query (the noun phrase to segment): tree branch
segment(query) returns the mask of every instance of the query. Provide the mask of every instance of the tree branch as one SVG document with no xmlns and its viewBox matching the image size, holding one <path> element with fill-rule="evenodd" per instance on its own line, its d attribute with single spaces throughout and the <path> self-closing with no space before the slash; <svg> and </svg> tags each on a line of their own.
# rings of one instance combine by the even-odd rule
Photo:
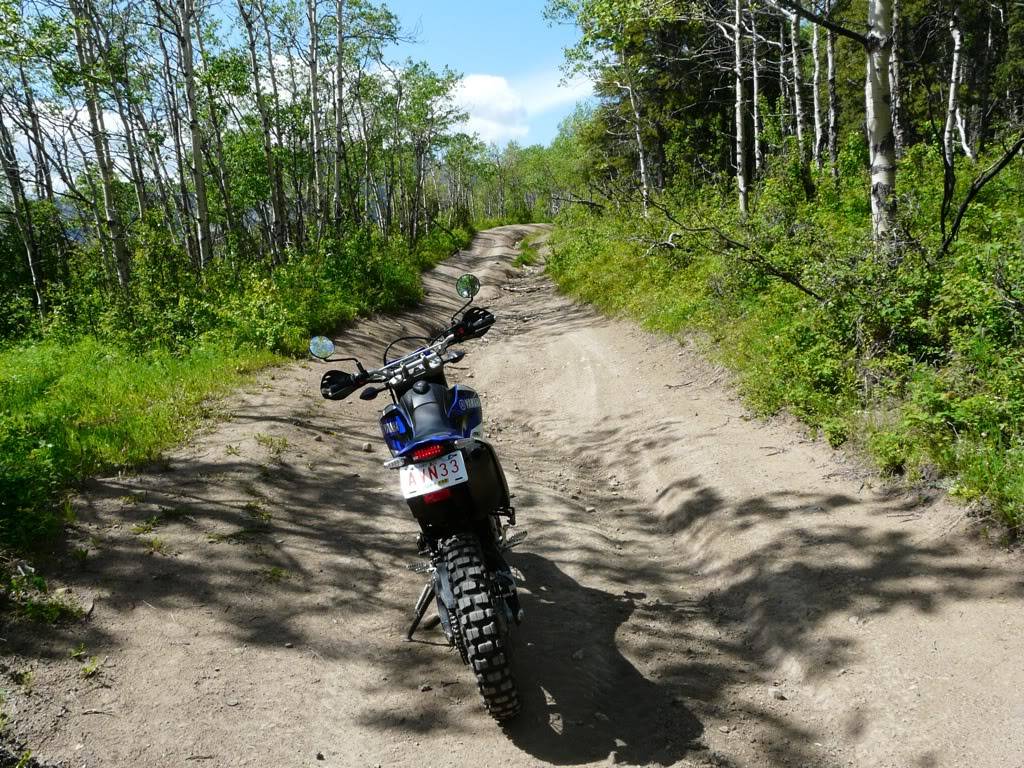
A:
<svg viewBox="0 0 1024 768">
<path fill-rule="evenodd" d="M 973 181 L 959 209 L 949 232 L 944 239 L 939 251 L 939 256 L 945 255 L 952 243 L 957 239 L 962 222 L 970 206 L 984 187 L 1001 172 L 1024 147 L 1024 134 L 1021 134 L 1009 149 L 990 167 Z"/>
<path fill-rule="evenodd" d="M 871 49 L 872 41 L 866 36 L 837 23 L 826 17 L 804 8 L 800 3 L 793 0 L 769 0 L 770 4 L 782 10 L 788 10 L 809 21 L 856 42 L 866 48 Z"/>
</svg>

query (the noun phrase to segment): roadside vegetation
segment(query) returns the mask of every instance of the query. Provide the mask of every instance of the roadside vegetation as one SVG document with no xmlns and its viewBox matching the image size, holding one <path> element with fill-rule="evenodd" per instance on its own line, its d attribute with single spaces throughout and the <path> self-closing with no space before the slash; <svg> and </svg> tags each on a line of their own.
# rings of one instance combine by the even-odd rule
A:
<svg viewBox="0 0 1024 768">
<path fill-rule="evenodd" d="M 421 299 L 420 272 L 467 245 L 478 227 L 531 220 L 537 208 L 528 181 L 539 173 L 540 148 L 490 147 L 458 130 L 465 116 L 453 104 L 458 75 L 413 61 L 389 62 L 385 50 L 407 37 L 398 18 L 383 5 L 337 4 L 344 18 L 319 16 L 322 4 L 272 6 L 247 0 L 217 11 L 191 3 L 47 2 L 27 5 L 0 1 L 0 416 L 0 595 L 19 616 L 54 622 L 69 616 L 28 561 L 40 563 L 71 517 L 66 495 L 85 477 L 159 459 L 207 414 L 205 403 L 262 367 L 303 353 L 310 334 L 334 331 L 358 316 L 405 307 Z"/>
<path fill-rule="evenodd" d="M 850 443 L 867 452 L 884 474 L 940 484 L 1013 532 L 1024 523 L 1024 174 L 1023 10 L 971 4 L 754 2 L 640 5 L 613 0 L 553 1 L 548 13 L 578 22 L 583 32 L 579 45 L 568 52 L 568 67 L 589 72 L 598 84 L 598 105 L 565 123 L 551 166 L 571 169 L 560 177 L 562 204 L 547 269 L 563 289 L 612 313 L 626 314 L 667 333 L 697 331 L 733 370 L 750 405 L 762 415 L 788 409 L 837 446 Z M 873 117 L 865 134 L 865 57 L 893 91 L 867 94 Z M 865 43 L 873 34 L 885 56 L 882 62 Z"/>
</svg>

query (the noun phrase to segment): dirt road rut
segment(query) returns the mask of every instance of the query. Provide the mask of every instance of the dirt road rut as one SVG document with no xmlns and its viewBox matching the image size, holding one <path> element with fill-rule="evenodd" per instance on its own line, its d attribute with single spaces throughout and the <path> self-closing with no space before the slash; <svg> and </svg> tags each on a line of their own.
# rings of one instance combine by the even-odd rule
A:
<svg viewBox="0 0 1024 768">
<path fill-rule="evenodd" d="M 410 645 L 400 639 L 423 578 L 405 567 L 415 562 L 415 531 L 376 430 L 377 403 L 322 401 L 317 387 L 323 366 L 305 362 L 268 372 L 254 385 L 221 403 L 224 419 L 144 474 L 93 481 L 77 503 L 76 546 L 90 550 L 87 558 L 69 556 L 61 578 L 92 612 L 84 624 L 40 636 L 17 630 L 5 638 L 8 733 L 42 759 L 67 766 L 508 766 L 575 765 L 1024 767 L 1024 587 L 1019 558 L 973 544 L 961 534 L 956 510 L 928 497 L 878 491 L 837 454 L 788 423 L 750 421 L 721 372 L 678 343 L 605 318 L 556 294 L 538 268 L 515 269 L 513 243 L 540 227 L 506 227 L 480 234 L 475 244 L 426 277 L 427 307 L 405 316 L 367 321 L 340 339 L 344 350 L 375 359 L 387 339 L 436 323 L 454 308 L 453 278 L 465 270 L 479 274 L 498 323 L 451 374 L 482 392 L 487 430 L 502 457 L 527 539 L 512 562 L 522 575 L 525 623 L 515 641 L 525 712 L 505 732 L 486 718 L 469 672 L 433 631 Z M 81 642 L 86 661 L 67 656 Z"/>
</svg>

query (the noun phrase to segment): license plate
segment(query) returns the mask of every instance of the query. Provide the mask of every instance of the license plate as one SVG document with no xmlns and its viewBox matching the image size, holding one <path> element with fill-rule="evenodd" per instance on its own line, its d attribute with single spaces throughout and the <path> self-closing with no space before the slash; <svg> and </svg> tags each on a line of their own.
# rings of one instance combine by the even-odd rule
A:
<svg viewBox="0 0 1024 768">
<path fill-rule="evenodd" d="M 429 461 L 405 466 L 400 469 L 400 482 L 403 495 L 406 499 L 413 498 L 437 491 L 450 486 L 467 482 L 468 475 L 461 451 L 455 451 L 445 456 Z"/>
</svg>

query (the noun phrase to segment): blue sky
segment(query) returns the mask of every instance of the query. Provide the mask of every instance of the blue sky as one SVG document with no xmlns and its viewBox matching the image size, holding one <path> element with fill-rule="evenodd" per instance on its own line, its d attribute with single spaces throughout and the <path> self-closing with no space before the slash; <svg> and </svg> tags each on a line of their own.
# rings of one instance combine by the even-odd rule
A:
<svg viewBox="0 0 1024 768">
<path fill-rule="evenodd" d="M 561 87 L 563 48 L 576 42 L 576 28 L 564 25 L 550 26 L 543 16 L 544 0 L 521 0 L 517 2 L 450 0 L 427 2 L 420 0 L 388 0 L 387 5 L 397 14 L 406 30 L 415 32 L 419 42 L 399 48 L 398 55 L 425 60 L 437 69 L 445 65 L 465 76 L 457 99 L 470 116 L 468 128 L 486 141 L 502 144 L 512 139 L 522 144 L 548 144 L 556 135 L 559 122 L 572 111 L 576 103 L 591 94 L 590 84 L 579 78 Z"/>
</svg>

